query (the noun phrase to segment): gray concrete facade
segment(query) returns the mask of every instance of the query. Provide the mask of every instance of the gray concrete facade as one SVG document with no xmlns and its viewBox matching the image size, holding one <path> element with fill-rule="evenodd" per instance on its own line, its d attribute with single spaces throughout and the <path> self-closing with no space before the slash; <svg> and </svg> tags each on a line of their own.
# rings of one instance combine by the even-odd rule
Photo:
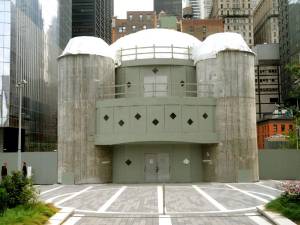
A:
<svg viewBox="0 0 300 225">
<path fill-rule="evenodd" d="M 237 51 L 221 51 L 215 58 L 199 61 L 196 65 L 198 83 L 202 85 L 198 87 L 205 90 L 198 90 L 198 96 L 212 96 L 217 99 L 216 110 L 216 129 L 219 136 L 219 143 L 215 145 L 211 145 L 207 149 L 207 155 L 212 160 L 212 164 L 206 164 L 204 168 L 206 181 L 233 182 L 255 181 L 259 180 L 258 167 L 257 136 L 256 131 L 255 100 L 254 65 L 254 54 Z"/>
<path fill-rule="evenodd" d="M 59 109 L 58 114 L 58 182 L 75 184 L 86 183 L 102 183 L 111 182 L 111 152 L 108 147 L 95 145 L 96 122 L 95 120 L 96 106 L 96 100 L 101 98 L 100 93 L 106 92 L 107 94 L 115 92 L 113 88 L 102 90 L 103 84 L 109 87 L 114 83 L 114 63 L 112 59 L 102 56 L 78 54 L 80 55 L 68 55 L 64 56 L 59 59 L 58 105 Z"/>
</svg>

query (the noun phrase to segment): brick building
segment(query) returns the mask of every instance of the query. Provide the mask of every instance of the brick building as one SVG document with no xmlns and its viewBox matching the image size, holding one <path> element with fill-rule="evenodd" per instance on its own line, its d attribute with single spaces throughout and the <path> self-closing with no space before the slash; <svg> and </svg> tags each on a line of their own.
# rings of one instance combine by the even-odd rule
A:
<svg viewBox="0 0 300 225">
<path fill-rule="evenodd" d="M 180 21 L 181 27 L 181 32 L 187 33 L 196 37 L 197 38 L 202 41 L 209 35 L 220 32 L 224 32 L 224 24 L 222 19 L 184 19 Z"/>
<path fill-rule="evenodd" d="M 285 136 L 289 134 L 289 132 L 294 130 L 294 122 L 292 118 L 288 117 L 279 117 L 277 118 L 270 118 L 261 120 L 257 122 L 257 135 L 258 149 L 264 149 L 265 145 L 265 139 L 269 137 L 275 136 L 278 135 L 282 140 L 282 135 Z"/>
<path fill-rule="evenodd" d="M 155 28 L 157 27 L 157 23 L 156 12 L 154 11 L 128 11 L 127 14 L 127 18 L 125 19 L 117 19 L 115 16 L 112 20 L 112 43 L 119 39 L 120 38 L 128 34 L 134 33 L 141 30 Z"/>
</svg>

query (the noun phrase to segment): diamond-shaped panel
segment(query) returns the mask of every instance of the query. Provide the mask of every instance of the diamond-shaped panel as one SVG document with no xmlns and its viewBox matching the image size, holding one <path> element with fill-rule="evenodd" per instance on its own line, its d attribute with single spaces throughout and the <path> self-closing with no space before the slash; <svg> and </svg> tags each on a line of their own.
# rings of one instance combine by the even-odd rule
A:
<svg viewBox="0 0 300 225">
<path fill-rule="evenodd" d="M 141 117 L 141 116 L 138 112 L 135 116 L 135 117 L 138 121 Z"/>
<path fill-rule="evenodd" d="M 106 115 L 103 117 L 106 122 L 109 118 L 109 117 L 110 116 Z"/>
<path fill-rule="evenodd" d="M 183 87 L 185 82 L 183 80 L 181 81 L 180 82 L 180 86 Z"/>
<path fill-rule="evenodd" d="M 173 120 L 174 119 L 176 118 L 176 114 L 175 113 L 171 113 L 170 116 Z"/>
<path fill-rule="evenodd" d="M 127 82 L 127 87 L 130 88 L 131 86 L 131 82 Z"/>
<path fill-rule="evenodd" d="M 190 125 L 192 125 L 194 122 L 191 118 L 186 122 Z"/>
<path fill-rule="evenodd" d="M 156 127 L 159 123 L 160 122 L 156 119 L 155 118 L 152 122 Z"/>
<path fill-rule="evenodd" d="M 152 72 L 156 74 L 159 70 L 158 71 L 158 67 L 157 69 L 156 67 L 152 69 Z"/>
<path fill-rule="evenodd" d="M 125 162 L 128 166 L 133 162 L 129 159 L 128 158 Z"/>
<path fill-rule="evenodd" d="M 204 113 L 203 116 L 204 119 L 207 119 L 208 118 L 208 114 L 206 113 Z"/>
<path fill-rule="evenodd" d="M 121 120 L 117 123 L 121 126 L 123 126 L 125 124 L 123 120 Z"/>
</svg>

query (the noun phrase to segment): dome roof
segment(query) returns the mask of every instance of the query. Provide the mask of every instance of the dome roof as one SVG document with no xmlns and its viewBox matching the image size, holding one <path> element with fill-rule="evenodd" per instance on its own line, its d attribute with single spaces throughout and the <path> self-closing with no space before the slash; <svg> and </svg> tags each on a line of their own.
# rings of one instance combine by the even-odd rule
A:
<svg viewBox="0 0 300 225">
<path fill-rule="evenodd" d="M 200 60 L 203 60 L 211 58 L 215 58 L 218 53 L 222 51 L 229 50 L 235 50 L 253 53 L 246 43 L 241 35 L 237 33 L 227 32 L 223 32 L 225 33 L 219 33 L 213 34 L 207 37 L 202 43 L 201 47 L 199 48 L 194 48 L 193 51 L 193 57 L 195 61 L 196 62 Z"/>
<path fill-rule="evenodd" d="M 69 41 L 61 56 L 70 55 L 84 54 L 97 55 L 108 57 L 112 58 L 112 56 L 109 46 L 106 42 L 99 38 L 90 36 L 78 36 L 80 37 L 75 37 L 69 40 Z"/>
<path fill-rule="evenodd" d="M 165 57 L 160 58 L 171 58 L 171 48 L 174 47 L 174 50 L 177 46 L 177 50 L 184 47 L 186 52 L 188 48 L 195 46 L 201 46 L 201 41 L 194 37 L 188 34 L 169 29 L 164 29 L 158 28 L 156 29 L 148 29 L 144 30 L 131 34 L 125 36 L 119 39 L 109 47 L 114 55 L 117 55 L 118 51 L 122 49 L 131 49 L 140 48 L 138 53 L 144 54 L 145 57 L 146 58 L 145 54 L 148 54 L 149 58 L 154 58 L 150 54 L 151 49 L 144 49 L 142 52 L 143 47 L 152 47 L 152 52 L 155 47 L 155 52 L 164 52 L 168 51 L 169 55 L 165 54 Z M 159 53 L 155 56 L 159 58 L 164 55 Z M 182 49 L 181 52 L 176 55 L 179 56 L 179 54 L 184 52 Z M 128 61 L 132 58 L 128 57 Z M 161 48 L 165 46 L 167 48 Z M 177 58 L 176 56 L 173 58 Z"/>
</svg>

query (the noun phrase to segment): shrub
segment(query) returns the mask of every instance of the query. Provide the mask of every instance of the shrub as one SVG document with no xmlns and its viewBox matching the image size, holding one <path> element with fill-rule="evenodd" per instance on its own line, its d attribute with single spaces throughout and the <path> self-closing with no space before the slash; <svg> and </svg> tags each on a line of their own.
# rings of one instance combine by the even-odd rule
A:
<svg viewBox="0 0 300 225">
<path fill-rule="evenodd" d="M 5 189 L 1 187 L 0 188 L 0 215 L 3 215 L 4 212 L 7 208 L 8 199 L 8 195 Z"/>
<path fill-rule="evenodd" d="M 19 172 L 13 172 L 11 176 L 7 176 L 6 179 L 3 180 L 2 185 L 5 190 L 6 190 L 8 197 L 8 199 L 7 204 L 9 208 L 13 208 L 19 205 L 35 203 L 37 200 L 37 193 L 30 179 L 26 178 L 24 178 L 22 174 Z"/>
</svg>

